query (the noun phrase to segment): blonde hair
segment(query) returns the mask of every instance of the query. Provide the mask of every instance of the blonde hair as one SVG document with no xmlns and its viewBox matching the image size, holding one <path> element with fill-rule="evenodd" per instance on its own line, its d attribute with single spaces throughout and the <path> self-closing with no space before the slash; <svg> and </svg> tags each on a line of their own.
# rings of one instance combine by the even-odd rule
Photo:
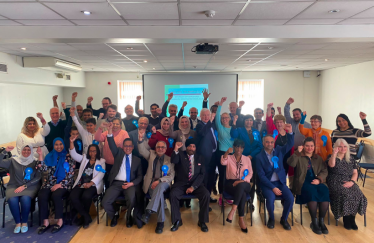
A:
<svg viewBox="0 0 374 243">
<path fill-rule="evenodd" d="M 222 125 L 223 116 L 222 118 L 222 115 L 225 115 L 229 116 L 230 119 L 230 117 L 229 113 L 225 112 L 224 111 L 221 115 L 221 121 L 220 121 Z M 233 103 L 233 102 L 232 101 L 232 103 Z"/>
<path fill-rule="evenodd" d="M 38 123 L 34 117 L 27 117 L 24 122 L 23 126 L 21 130 L 22 133 L 25 134 L 33 133 L 34 134 L 39 131 L 40 128 Z M 33 131 L 29 131 L 27 128 L 28 123 L 31 122 L 32 120 L 35 124 L 35 130 Z"/>
<path fill-rule="evenodd" d="M 346 141 L 345 139 L 339 138 L 334 144 L 334 148 L 337 148 L 342 142 L 346 147 L 347 145 L 347 151 L 344 156 L 347 163 L 351 162 L 350 161 L 350 147 Z"/>
</svg>

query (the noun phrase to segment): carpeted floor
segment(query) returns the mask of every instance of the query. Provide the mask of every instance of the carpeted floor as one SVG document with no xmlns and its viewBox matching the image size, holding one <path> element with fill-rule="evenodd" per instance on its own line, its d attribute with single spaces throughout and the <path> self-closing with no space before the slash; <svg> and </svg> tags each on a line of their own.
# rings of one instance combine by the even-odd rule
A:
<svg viewBox="0 0 374 243">
<path fill-rule="evenodd" d="M 15 227 L 15 223 L 12 216 L 10 211 L 8 205 L 6 205 L 5 210 L 5 228 L 2 228 L 3 209 L 3 205 L 4 199 L 0 198 L 0 218 L 1 222 L 0 229 L 0 242 L 3 243 L 62 243 L 66 243 L 70 241 L 78 231 L 81 228 L 78 226 L 73 224 L 72 226 L 66 225 L 62 228 L 60 232 L 53 234 L 51 233 L 52 227 L 46 232 L 42 235 L 37 235 L 37 230 L 39 226 L 39 219 L 37 205 L 34 214 L 33 227 L 29 228 L 29 232 L 25 233 L 14 234 L 13 231 Z M 30 227 L 31 217 L 29 217 L 29 225 Z"/>
</svg>

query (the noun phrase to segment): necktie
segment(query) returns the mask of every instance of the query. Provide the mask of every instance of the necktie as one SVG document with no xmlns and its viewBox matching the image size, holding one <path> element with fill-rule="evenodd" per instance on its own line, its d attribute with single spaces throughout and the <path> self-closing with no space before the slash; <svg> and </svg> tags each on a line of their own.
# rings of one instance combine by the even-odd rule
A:
<svg viewBox="0 0 374 243">
<path fill-rule="evenodd" d="M 126 155 L 126 178 L 127 182 L 131 182 L 131 175 L 130 177 L 131 171 L 130 164 L 129 155 Z"/>
<path fill-rule="evenodd" d="M 192 172 L 191 157 L 193 156 L 188 156 L 189 160 L 189 182 L 192 178 Z"/>
</svg>

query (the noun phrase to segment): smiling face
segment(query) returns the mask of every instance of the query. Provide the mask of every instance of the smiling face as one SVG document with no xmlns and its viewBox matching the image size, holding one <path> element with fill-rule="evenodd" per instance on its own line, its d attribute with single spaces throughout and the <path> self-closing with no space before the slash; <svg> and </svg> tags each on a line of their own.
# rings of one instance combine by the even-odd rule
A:
<svg viewBox="0 0 374 243">
<path fill-rule="evenodd" d="M 22 156 L 26 158 L 30 156 L 31 154 L 31 148 L 27 146 L 23 148 L 22 152 Z"/>
<path fill-rule="evenodd" d="M 338 125 L 340 129 L 345 130 L 349 128 L 348 122 L 344 119 L 342 117 L 338 117 L 337 119 Z"/>
<path fill-rule="evenodd" d="M 238 146 L 233 147 L 234 149 L 234 154 L 237 156 L 241 156 L 244 150 L 244 147 Z"/>
<path fill-rule="evenodd" d="M 107 109 L 110 104 L 111 106 L 111 104 L 108 99 L 103 99 L 102 102 L 102 106 L 106 111 Z"/>
<path fill-rule="evenodd" d="M 238 106 L 236 102 L 231 102 L 229 105 L 229 109 L 231 114 L 234 115 L 235 115 L 237 110 Z"/>
<path fill-rule="evenodd" d="M 227 113 L 223 113 L 221 116 L 221 121 L 222 125 L 226 127 L 229 126 L 230 118 L 230 117 Z"/>
<path fill-rule="evenodd" d="M 315 148 L 314 142 L 312 141 L 307 141 L 309 142 L 305 142 L 304 146 L 304 150 L 306 154 L 312 154 L 314 152 Z"/>
<path fill-rule="evenodd" d="M 114 132 L 119 131 L 121 128 L 121 123 L 118 119 L 114 119 L 116 120 L 113 120 L 112 125 L 113 123 L 113 128 L 112 129 Z"/>
<path fill-rule="evenodd" d="M 138 122 L 138 126 L 140 130 L 145 130 L 148 126 L 148 120 L 145 118 L 139 118 Z"/>
<path fill-rule="evenodd" d="M 109 108 L 108 107 L 107 114 L 109 118 L 114 118 L 116 115 L 117 111 L 115 109 Z"/>
<path fill-rule="evenodd" d="M 80 105 L 77 105 L 76 108 L 77 112 L 79 117 L 82 117 L 83 109 L 84 108 Z"/>
<path fill-rule="evenodd" d="M 201 119 L 202 122 L 207 123 L 210 119 L 210 111 L 206 110 L 204 111 L 203 111 L 200 113 Z"/>
<path fill-rule="evenodd" d="M 317 119 L 312 119 L 310 120 L 311 126 L 312 128 L 316 130 L 317 129 L 320 127 L 321 127 L 321 122 Z"/>
<path fill-rule="evenodd" d="M 159 157 L 165 154 L 165 153 L 167 149 L 166 144 L 164 142 L 160 141 L 158 143 L 157 141 L 156 148 L 156 152 Z"/>
<path fill-rule="evenodd" d="M 253 119 L 251 118 L 247 119 L 246 118 L 244 125 L 246 129 L 251 129 L 249 128 L 253 127 Z"/>
<path fill-rule="evenodd" d="M 123 147 L 123 151 L 128 155 L 132 153 L 134 147 L 132 142 L 131 140 L 127 140 L 126 142 L 125 140 Z"/>
<path fill-rule="evenodd" d="M 301 115 L 300 111 L 296 110 L 297 111 L 293 111 L 293 118 L 295 122 L 299 122 L 301 119 Z"/>
<path fill-rule="evenodd" d="M 50 111 L 50 115 L 52 122 L 57 123 L 60 117 L 60 113 L 58 108 L 52 108 Z"/>
<path fill-rule="evenodd" d="M 158 115 L 157 111 L 158 107 L 156 105 L 152 105 L 154 106 L 151 106 L 151 113 L 153 117 L 157 117 Z"/>
<path fill-rule="evenodd" d="M 281 131 L 285 129 L 284 128 L 285 124 L 283 120 L 276 120 L 275 123 L 276 128 L 279 132 L 280 129 Z"/>
<path fill-rule="evenodd" d="M 256 120 L 262 120 L 262 118 L 264 115 L 263 111 L 261 109 L 257 109 L 255 110 L 254 111 L 254 115 Z"/>
<path fill-rule="evenodd" d="M 30 121 L 28 122 L 26 127 L 28 131 L 33 132 L 35 131 L 36 127 L 36 125 L 34 121 Z"/>
<path fill-rule="evenodd" d="M 125 108 L 125 112 L 126 116 L 132 116 L 134 112 L 134 110 L 132 106 L 131 105 L 127 105 Z"/>
<path fill-rule="evenodd" d="M 63 143 L 59 140 L 57 140 L 54 145 L 54 150 L 58 152 L 61 152 L 64 148 L 64 147 Z"/>
<path fill-rule="evenodd" d="M 82 117 L 83 121 L 85 121 L 90 118 L 92 118 L 92 113 L 90 112 L 84 112 Z"/>
<path fill-rule="evenodd" d="M 162 125 L 162 129 L 166 131 L 168 131 L 170 127 L 170 124 L 168 120 L 165 120 Z"/>
<path fill-rule="evenodd" d="M 194 108 L 194 107 L 190 109 L 189 113 L 190 117 L 192 120 L 196 120 L 198 112 L 196 108 Z"/>
<path fill-rule="evenodd" d="M 87 123 L 86 126 L 87 131 L 90 133 L 94 133 L 95 131 L 96 125 L 92 123 Z"/>
<path fill-rule="evenodd" d="M 92 160 L 96 160 L 97 151 L 95 146 L 90 146 L 89 150 L 88 152 L 91 159 Z"/>
<path fill-rule="evenodd" d="M 194 144 L 190 144 L 187 148 L 186 146 L 186 151 L 188 155 L 194 155 L 196 151 L 196 145 Z"/>
<path fill-rule="evenodd" d="M 169 112 L 170 116 L 176 116 L 177 112 L 177 108 L 175 107 L 169 107 Z"/>
<path fill-rule="evenodd" d="M 183 129 L 188 129 L 189 127 L 189 123 L 187 119 L 187 117 L 186 119 L 185 117 L 181 119 L 180 124 L 182 128 Z"/>
<path fill-rule="evenodd" d="M 267 136 L 264 138 L 263 145 L 265 149 L 265 150 L 270 151 L 274 148 L 275 139 L 271 136 Z"/>
<path fill-rule="evenodd" d="M 342 154 L 346 154 L 348 150 L 348 147 L 342 142 L 341 142 L 338 147 L 338 153 Z"/>
</svg>

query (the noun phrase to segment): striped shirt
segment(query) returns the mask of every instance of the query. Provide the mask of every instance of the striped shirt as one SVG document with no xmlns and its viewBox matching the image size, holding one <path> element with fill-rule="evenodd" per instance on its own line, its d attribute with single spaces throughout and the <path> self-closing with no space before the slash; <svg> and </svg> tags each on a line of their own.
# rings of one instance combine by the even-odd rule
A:
<svg viewBox="0 0 374 243">
<path fill-rule="evenodd" d="M 356 155 L 357 153 L 356 143 L 358 138 L 367 137 L 371 135 L 371 130 L 369 125 L 368 124 L 366 118 L 362 120 L 364 126 L 364 130 L 359 129 L 355 128 L 351 128 L 344 131 L 341 131 L 337 129 L 333 131 L 331 135 L 333 145 L 339 138 L 345 139 L 348 144 L 349 144 L 350 150 L 351 155 Z"/>
</svg>

